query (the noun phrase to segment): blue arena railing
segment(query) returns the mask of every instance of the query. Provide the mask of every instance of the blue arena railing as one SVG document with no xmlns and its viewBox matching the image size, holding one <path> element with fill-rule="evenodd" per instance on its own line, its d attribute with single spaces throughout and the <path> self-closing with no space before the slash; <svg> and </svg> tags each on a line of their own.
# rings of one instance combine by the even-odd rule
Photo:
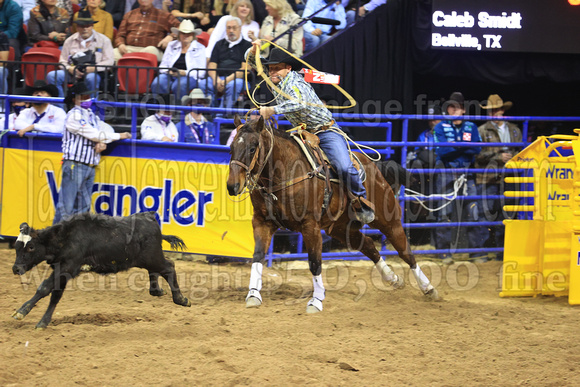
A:
<svg viewBox="0 0 580 387">
<path fill-rule="evenodd" d="M 385 141 L 360 141 L 361 144 L 378 148 L 379 152 L 386 158 L 394 157 L 396 147 L 401 149 L 400 158 L 401 164 L 405 165 L 409 148 L 430 146 L 426 142 L 408 141 L 410 121 L 438 119 L 449 119 L 449 116 L 405 115 L 398 115 L 342 114 L 338 113 L 334 115 L 339 125 L 351 127 L 369 127 L 385 129 Z M 502 226 L 502 222 L 498 221 L 475 222 L 421 223 L 403 221 L 404 229 L 419 229 L 449 227 L 481 227 Z M 530 121 L 573 122 L 580 122 L 580 117 L 553 117 L 537 116 L 515 117 L 507 116 L 496 119 L 522 123 L 523 139 L 527 138 Z M 307 254 L 302 252 L 302 235 L 282 230 L 276 234 L 274 238 L 281 235 L 296 235 L 297 241 L 297 253 L 283 254 L 273 253 L 274 242 L 271 246 L 266 258 L 269 266 L 273 261 L 303 259 L 307 259 Z M 156 109 L 163 105 L 133 103 L 106 101 L 98 101 L 97 105 L 127 108 L 131 109 L 132 121 L 131 133 L 137 135 L 137 109 Z M 430 249 L 426 250 L 414 250 L 414 254 L 471 253 L 503 252 L 503 248 L 458 248 L 447 250 Z M 171 106 L 170 110 L 185 112 L 196 110 L 203 113 L 230 115 L 234 113 L 244 115 L 248 111 L 244 109 L 227 109 L 178 106 Z M 409 169 L 410 172 L 419 174 L 432 173 L 479 173 L 490 172 L 490 169 L 458 168 L 448 169 Z M 58 98 L 37 98 L 25 96 L 0 95 L 0 100 L 4 99 L 4 112 L 6 119 L 10 111 L 10 102 L 14 100 L 35 100 L 50 102 L 63 102 Z M 472 146 L 506 146 L 522 148 L 527 146 L 528 142 L 514 143 L 485 143 L 437 143 L 437 146 L 467 147 Z M 363 255 L 357 252 L 340 252 L 335 251 L 322 253 L 323 259 L 360 259 Z M 503 199 L 504 195 L 458 195 L 457 199 L 466 200 L 495 199 Z M 396 141 L 392 139 L 394 121 L 402 121 L 402 141 Z M 398 198 L 402 208 L 409 202 L 417 200 L 417 198 L 406 196 L 402 188 Z M 219 131 L 224 124 L 233 124 L 233 120 L 229 118 L 214 118 Z M 385 256 L 398 254 L 386 248 L 387 240 L 382 236 L 382 247 L 380 253 Z M 488 120 L 488 116 L 463 116 L 462 120 L 483 121 Z M 362 230 L 366 235 L 383 235 L 377 230 L 371 229 L 366 226 Z M 207 145 L 209 151 L 219 146 L 223 151 L 224 145 Z M 525 218 L 530 215 L 526 213 L 518 213 L 518 217 Z M 279 125 L 291 125 L 288 121 L 280 120 Z M 359 121 L 362 120 L 374 120 L 371 124 Z M 518 173 L 527 173 L 527 170 L 514 170 Z M 154 143 L 147 146 L 162 146 Z M 496 172 L 505 172 L 502 168 Z M 359 122 L 350 122 L 354 119 Z M 428 199 L 420 196 L 418 198 Z"/>
</svg>

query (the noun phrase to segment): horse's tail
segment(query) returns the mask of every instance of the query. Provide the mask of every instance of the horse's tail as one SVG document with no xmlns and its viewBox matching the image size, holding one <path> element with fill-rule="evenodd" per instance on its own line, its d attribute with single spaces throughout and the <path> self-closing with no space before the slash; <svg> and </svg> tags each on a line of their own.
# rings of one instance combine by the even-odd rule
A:
<svg viewBox="0 0 580 387">
<path fill-rule="evenodd" d="M 395 193 L 399 191 L 401 185 L 410 186 L 414 179 L 411 174 L 402 165 L 398 163 L 393 160 L 387 160 L 385 161 L 379 161 L 375 163 L 378 168 L 383 176 L 389 184 Z"/>
<path fill-rule="evenodd" d="M 162 235 L 162 239 L 168 242 L 173 250 L 184 250 L 188 248 L 186 246 L 182 239 L 176 236 L 170 235 Z"/>
</svg>

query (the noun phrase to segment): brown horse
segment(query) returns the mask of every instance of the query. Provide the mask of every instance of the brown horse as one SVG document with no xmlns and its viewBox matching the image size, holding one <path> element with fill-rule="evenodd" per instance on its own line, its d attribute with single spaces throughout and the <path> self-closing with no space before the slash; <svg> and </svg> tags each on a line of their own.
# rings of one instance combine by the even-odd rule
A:
<svg viewBox="0 0 580 387">
<path fill-rule="evenodd" d="M 404 287 L 404 280 L 395 274 L 379 254 L 371 238 L 361 233 L 362 225 L 356 218 L 343 187 L 333 184 L 333 193 L 324 211 L 326 181 L 318 178 L 297 143 L 285 132 L 271 129 L 269 125 L 265 125 L 263 118 L 243 124 L 237 115 L 234 121 L 237 128 L 237 133 L 231 145 L 231 158 L 227 183 L 228 193 L 233 196 L 241 194 L 245 188 L 249 189 L 254 212 L 252 221 L 255 243 L 249 290 L 246 300 L 246 307 L 255 307 L 261 305 L 262 265 L 275 231 L 282 227 L 302 233 L 308 256 L 314 287 L 313 297 L 308 303 L 307 312 L 314 313 L 321 311 L 325 293 L 321 277 L 322 230 L 351 249 L 358 250 L 372 260 L 386 282 L 397 288 Z M 365 187 L 367 191 L 367 197 L 375 206 L 375 219 L 369 226 L 380 230 L 388 239 L 397 251 L 399 256 L 409 265 L 423 294 L 432 299 L 438 299 L 437 290 L 432 286 L 415 261 L 401 223 L 401 209 L 387 180 L 376 164 L 365 157 L 360 157 L 366 172 Z"/>
</svg>

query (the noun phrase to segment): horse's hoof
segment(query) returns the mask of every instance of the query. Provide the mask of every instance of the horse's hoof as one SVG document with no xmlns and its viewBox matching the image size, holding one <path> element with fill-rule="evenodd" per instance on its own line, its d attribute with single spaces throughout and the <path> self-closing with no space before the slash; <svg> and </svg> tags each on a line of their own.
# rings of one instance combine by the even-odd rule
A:
<svg viewBox="0 0 580 387">
<path fill-rule="evenodd" d="M 405 281 L 403 277 L 401 276 L 397 276 L 397 281 L 395 281 L 392 285 L 393 289 L 400 290 L 398 289 L 403 289 L 405 286 Z"/>
<path fill-rule="evenodd" d="M 262 305 L 262 301 L 256 297 L 248 297 L 246 301 L 246 308 L 256 308 Z"/>
<path fill-rule="evenodd" d="M 17 320 L 23 320 L 25 316 L 22 314 L 18 312 L 14 312 L 12 315 L 13 318 Z"/>
<path fill-rule="evenodd" d="M 312 298 L 308 303 L 306 310 L 307 313 L 312 314 L 322 312 L 323 308 L 322 301 L 316 298 Z"/>
<path fill-rule="evenodd" d="M 440 300 L 440 298 L 437 289 L 433 288 L 432 288 L 425 293 L 426 298 L 431 301 L 436 301 Z"/>
</svg>

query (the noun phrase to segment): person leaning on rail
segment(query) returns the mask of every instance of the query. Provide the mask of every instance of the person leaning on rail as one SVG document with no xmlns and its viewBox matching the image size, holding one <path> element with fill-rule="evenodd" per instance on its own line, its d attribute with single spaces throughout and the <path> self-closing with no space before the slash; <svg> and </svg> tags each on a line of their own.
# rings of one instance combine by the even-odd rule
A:
<svg viewBox="0 0 580 387">
<path fill-rule="evenodd" d="M 475 167 L 488 169 L 490 173 L 476 174 L 476 187 L 478 195 L 503 195 L 503 174 L 499 172 L 511 158 L 518 152 L 517 148 L 505 146 L 494 147 L 484 147 L 475 159 Z M 491 119 L 477 129 L 483 142 L 502 143 L 516 143 L 522 141 L 522 132 L 515 124 L 502 120 L 494 120 L 495 117 L 502 117 L 514 104 L 510 101 L 504 102 L 499 95 L 493 94 L 488 97 L 484 104 L 479 104 L 487 113 Z M 501 201 L 497 199 L 487 199 L 483 198 L 478 204 L 479 219 L 483 221 L 502 221 L 506 217 L 502 209 Z M 477 227 L 480 234 L 478 239 L 482 246 L 486 241 L 494 247 L 503 247 L 504 233 L 504 226 L 491 228 L 485 227 Z M 496 254 L 496 260 L 503 260 L 503 253 Z"/>
<path fill-rule="evenodd" d="M 131 138 L 131 132 L 116 133 L 110 126 L 99 119 L 91 109 L 92 101 L 90 96 L 95 90 L 90 90 L 85 82 L 78 82 L 69 89 L 64 102 L 73 106 L 66 116 L 65 129 L 62 139 L 63 158 L 61 186 L 53 224 L 70 219 L 73 215 L 90 211 L 92 190 L 95 176 L 95 170 L 101 160 L 101 152 L 105 150 L 108 143 L 118 140 Z"/>
<path fill-rule="evenodd" d="M 301 63 L 278 48 L 273 48 L 270 53 L 268 60 L 264 62 L 269 77 L 290 99 L 273 89 L 273 92 L 277 106 L 260 107 L 260 114 L 266 119 L 275 114 L 284 114 L 285 118 L 294 126 L 305 124 L 308 131 L 317 135 L 320 140 L 320 147 L 326 154 L 347 188 L 351 197 L 351 204 L 359 221 L 366 224 L 371 223 L 374 219 L 374 205 L 366 199 L 366 190 L 349 156 L 347 143 L 344 137 L 332 129 L 340 129 L 333 119 L 331 113 L 323 104 L 312 87 L 297 71 L 302 67 Z M 254 42 L 252 47 L 246 53 L 250 65 L 255 68 L 255 56 L 262 44 L 259 40 Z"/>
<path fill-rule="evenodd" d="M 457 117 L 442 121 L 434 127 L 434 135 L 435 143 L 481 142 L 477 127 L 474 123 L 463 120 L 461 116 L 465 114 L 464 95 L 459 92 L 454 92 L 444 105 L 443 110 L 446 115 Z M 481 147 L 468 147 L 436 146 L 435 151 L 437 162 L 441 161 L 446 168 L 468 168 L 472 166 L 476 154 L 480 153 Z M 462 173 L 436 173 L 435 178 L 435 192 L 442 195 L 453 192 L 455 182 Z M 456 201 L 438 211 L 437 216 L 438 222 L 449 222 L 453 220 L 460 221 L 462 201 Z M 452 228 L 437 227 L 435 233 L 436 249 L 450 249 L 452 245 Z M 476 195 L 474 175 L 467 173 L 467 195 Z M 468 203 L 468 220 L 473 221 L 477 220 L 476 201 Z M 477 235 L 472 229 L 468 229 L 469 246 L 478 246 Z M 453 260 L 450 253 L 444 253 L 439 255 L 443 264 L 452 264 Z M 470 255 L 475 259 L 479 258 L 482 253 Z M 439 205 L 447 203 L 446 199 L 441 201 Z"/>
<path fill-rule="evenodd" d="M 18 135 L 21 137 L 26 133 L 32 131 L 50 133 L 63 133 L 66 114 L 64 110 L 48 102 L 31 101 L 32 106 L 21 111 L 14 123 L 14 129 L 18 131 Z M 58 91 L 56 87 L 41 80 L 37 80 L 32 87 L 26 86 L 27 94 L 37 97 L 58 97 Z"/>
</svg>

